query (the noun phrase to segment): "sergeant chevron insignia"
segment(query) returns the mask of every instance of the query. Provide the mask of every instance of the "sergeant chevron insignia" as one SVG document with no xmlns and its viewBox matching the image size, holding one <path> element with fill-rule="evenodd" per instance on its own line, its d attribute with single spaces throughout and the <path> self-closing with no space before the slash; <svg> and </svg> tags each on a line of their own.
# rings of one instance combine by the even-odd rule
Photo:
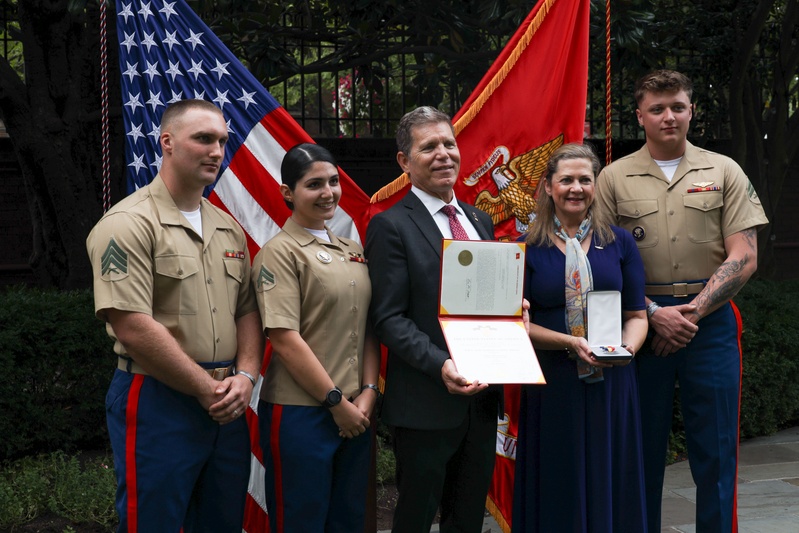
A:
<svg viewBox="0 0 799 533">
<path fill-rule="evenodd" d="M 257 290 L 270 290 L 275 286 L 276 282 L 275 276 L 272 272 L 267 269 L 265 265 L 262 265 L 259 274 L 257 281 Z"/>
<path fill-rule="evenodd" d="M 125 278 L 128 274 L 128 255 L 120 245 L 112 237 L 108 245 L 101 258 L 101 277 L 107 281 L 113 281 Z"/>
</svg>

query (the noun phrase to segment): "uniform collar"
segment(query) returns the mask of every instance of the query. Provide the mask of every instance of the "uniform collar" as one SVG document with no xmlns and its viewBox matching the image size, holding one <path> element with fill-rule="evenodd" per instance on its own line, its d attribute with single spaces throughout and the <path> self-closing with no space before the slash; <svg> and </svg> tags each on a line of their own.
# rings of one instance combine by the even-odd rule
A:
<svg viewBox="0 0 799 533">
<path fill-rule="evenodd" d="M 691 171 L 709 169 L 713 167 L 703 151 L 686 141 L 686 149 L 670 183 L 672 186 L 678 182 L 687 174 Z M 627 172 L 627 176 L 633 176 L 648 175 L 653 176 L 668 182 L 663 173 L 651 155 L 646 144 L 639 151 L 632 154 Z"/>
<path fill-rule="evenodd" d="M 193 227 L 188 223 L 182 215 L 159 173 L 148 186 L 149 193 L 153 199 L 161 224 L 170 225 L 183 226 L 194 231 Z M 208 237 L 212 234 L 213 230 L 222 229 L 229 229 L 229 225 L 206 198 L 202 198 L 200 203 L 202 220 L 204 230 L 204 234 L 208 231 Z"/>
<path fill-rule="evenodd" d="M 282 229 L 290 236 L 301 246 L 306 246 L 315 242 L 324 245 L 331 245 L 343 248 L 348 247 L 347 243 L 343 241 L 331 231 L 327 225 L 324 227 L 332 241 L 329 242 L 318 239 L 310 233 L 303 227 L 295 222 L 292 218 L 288 218 L 285 223 Z"/>
</svg>

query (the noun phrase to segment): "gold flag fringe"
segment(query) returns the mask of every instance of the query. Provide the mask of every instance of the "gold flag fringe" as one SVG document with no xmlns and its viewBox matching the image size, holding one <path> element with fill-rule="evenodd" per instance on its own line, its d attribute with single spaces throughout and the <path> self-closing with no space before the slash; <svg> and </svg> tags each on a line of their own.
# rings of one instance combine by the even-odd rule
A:
<svg viewBox="0 0 799 533">
<path fill-rule="evenodd" d="M 377 191 L 370 199 L 370 203 L 377 203 L 386 199 L 400 191 L 410 183 L 409 179 L 406 173 L 403 174 L 388 184 Z"/>
<path fill-rule="evenodd" d="M 491 498 L 487 496 L 486 501 L 486 508 L 489 512 L 494 518 L 497 522 L 497 523 L 504 533 L 510 533 L 511 528 L 499 509 Z"/>
<path fill-rule="evenodd" d="M 479 96 L 464 114 L 454 125 L 454 130 L 456 136 L 478 115 L 483 106 L 504 81 L 507 76 L 514 67 L 516 63 L 523 53 L 537 31 L 540 27 L 548 13 L 557 0 L 546 0 L 537 13 L 520 39 L 515 48 L 503 65 L 486 86 Z"/>
</svg>

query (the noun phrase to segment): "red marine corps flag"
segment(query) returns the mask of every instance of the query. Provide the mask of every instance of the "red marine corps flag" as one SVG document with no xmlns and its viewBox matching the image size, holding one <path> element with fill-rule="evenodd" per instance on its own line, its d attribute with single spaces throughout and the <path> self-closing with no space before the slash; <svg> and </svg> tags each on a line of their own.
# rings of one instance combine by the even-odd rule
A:
<svg viewBox="0 0 799 533">
<path fill-rule="evenodd" d="M 459 199 L 470 203 L 492 215 L 497 238 L 514 239 L 524 232 L 532 219 L 536 203 L 536 190 L 550 154 L 563 143 L 581 142 L 583 138 L 587 89 L 590 0 L 539 0 L 461 109 L 452 120 L 461 156 L 461 170 L 454 192 Z M 505 415 L 499 424 L 497 443 L 497 463 L 487 505 L 505 532 L 510 530 L 519 400 L 519 386 L 506 386 Z M 404 174 L 372 197 L 372 213 L 385 210 L 402 197 L 410 186 Z"/>
<path fill-rule="evenodd" d="M 196 98 L 212 101 L 221 109 L 227 122 L 229 137 L 220 177 L 207 192 L 211 202 L 230 213 L 240 224 L 247 235 L 251 257 L 278 231 L 290 214 L 279 192 L 281 162 L 288 149 L 301 142 L 314 142 L 308 135 L 234 56 L 188 6 L 184 0 L 116 0 L 116 8 L 124 124 L 126 133 L 125 145 L 129 192 L 147 184 L 155 177 L 161 164 L 160 135 L 160 118 L 167 104 L 183 99 Z M 258 379 L 247 415 L 252 441 L 251 475 L 244 530 L 251 533 L 264 533 L 269 531 L 264 498 L 264 475 L 261 450 L 258 442 L 257 401 L 261 383 Z M 335 233 L 361 242 L 365 230 L 368 212 L 368 198 L 358 186 L 340 170 L 340 180 L 343 194 L 336 214 L 330 225 Z"/>
<path fill-rule="evenodd" d="M 514 238 L 525 231 L 535 209 L 535 192 L 549 155 L 563 143 L 583 141 L 587 84 L 590 1 L 586 0 L 539 0 L 452 121 L 461 155 L 461 170 L 454 192 L 459 199 L 470 203 L 492 215 L 498 238 Z M 411 185 L 404 174 L 372 197 L 372 213 L 383 211 L 395 203 Z"/>
</svg>

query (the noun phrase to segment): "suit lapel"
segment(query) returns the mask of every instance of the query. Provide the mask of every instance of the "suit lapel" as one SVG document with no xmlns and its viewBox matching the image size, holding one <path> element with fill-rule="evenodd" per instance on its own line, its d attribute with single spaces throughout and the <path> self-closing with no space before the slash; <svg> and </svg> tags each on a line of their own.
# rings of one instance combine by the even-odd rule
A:
<svg viewBox="0 0 799 533">
<path fill-rule="evenodd" d="M 440 258 L 441 253 L 441 240 L 444 238 L 435 222 L 427 209 L 424 205 L 413 192 L 408 192 L 403 199 L 403 204 L 408 210 L 408 217 L 419 230 L 422 236 L 431 246 Z"/>
<path fill-rule="evenodd" d="M 466 214 L 477 231 L 482 240 L 491 240 L 491 236 L 488 230 L 480 220 L 475 207 L 463 202 L 457 201 Z"/>
</svg>

